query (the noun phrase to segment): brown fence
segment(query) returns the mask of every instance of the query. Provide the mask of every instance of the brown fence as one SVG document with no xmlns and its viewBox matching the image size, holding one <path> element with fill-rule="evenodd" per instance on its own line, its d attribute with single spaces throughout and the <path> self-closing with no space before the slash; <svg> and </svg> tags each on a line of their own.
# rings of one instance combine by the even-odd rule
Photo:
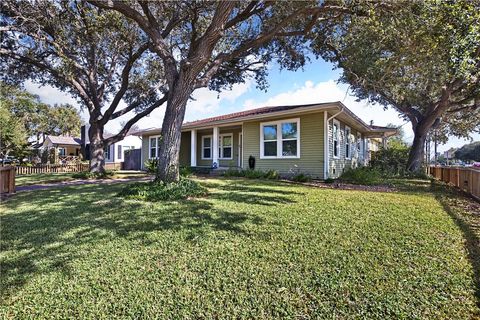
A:
<svg viewBox="0 0 480 320">
<path fill-rule="evenodd" d="M 89 165 L 84 163 L 80 163 L 76 164 L 53 165 L 31 166 L 16 166 L 15 169 L 17 175 L 26 175 L 44 173 L 57 173 L 80 172 L 89 170 Z"/>
<path fill-rule="evenodd" d="M 15 193 L 15 167 L 0 167 L 0 195 L 7 193 L 5 194 Z"/>
<path fill-rule="evenodd" d="M 469 168 L 448 167 L 432 166 L 429 170 L 430 175 L 437 179 L 453 185 L 467 192 L 473 196 L 480 201 L 480 170 Z"/>
</svg>

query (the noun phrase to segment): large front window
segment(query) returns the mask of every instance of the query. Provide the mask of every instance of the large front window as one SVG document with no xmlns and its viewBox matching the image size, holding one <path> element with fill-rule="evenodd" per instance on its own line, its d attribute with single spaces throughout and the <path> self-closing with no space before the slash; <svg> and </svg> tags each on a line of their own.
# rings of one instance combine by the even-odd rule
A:
<svg viewBox="0 0 480 320">
<path fill-rule="evenodd" d="M 300 156 L 299 135 L 300 119 L 292 119 L 266 123 L 261 123 L 261 158 L 297 158 Z"/>
<path fill-rule="evenodd" d="M 231 134 L 223 134 L 219 135 L 219 158 L 222 159 L 232 159 L 233 139 L 233 135 Z"/>
<path fill-rule="evenodd" d="M 202 139 L 202 159 L 212 159 L 212 136 L 203 136 Z"/>
<path fill-rule="evenodd" d="M 105 159 L 110 160 L 110 146 L 106 146 L 108 147 L 105 147 L 104 152 L 104 157 Z"/>
</svg>

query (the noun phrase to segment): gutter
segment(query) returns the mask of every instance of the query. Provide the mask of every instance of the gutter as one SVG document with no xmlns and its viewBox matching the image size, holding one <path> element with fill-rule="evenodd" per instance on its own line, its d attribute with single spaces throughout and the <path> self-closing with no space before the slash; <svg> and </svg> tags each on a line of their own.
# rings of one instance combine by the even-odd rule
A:
<svg viewBox="0 0 480 320">
<path fill-rule="evenodd" d="M 329 134 L 328 123 L 334 118 L 343 112 L 344 112 L 344 107 L 342 104 L 339 111 L 332 116 L 328 118 L 328 114 L 327 111 L 324 111 L 324 180 L 328 179 L 329 171 Z"/>
</svg>

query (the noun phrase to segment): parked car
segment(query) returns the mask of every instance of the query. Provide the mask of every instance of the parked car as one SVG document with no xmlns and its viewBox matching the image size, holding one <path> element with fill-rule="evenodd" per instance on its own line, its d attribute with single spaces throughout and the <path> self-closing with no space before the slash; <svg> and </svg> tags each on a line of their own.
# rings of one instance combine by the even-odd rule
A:
<svg viewBox="0 0 480 320">
<path fill-rule="evenodd" d="M 474 162 L 472 165 L 472 167 L 476 168 L 480 168 L 480 162 Z"/>
<path fill-rule="evenodd" d="M 3 158 L 0 158 L 0 163 L 5 164 L 3 165 L 7 164 L 11 164 L 18 161 L 17 160 L 15 157 L 11 156 L 7 156 Z"/>
</svg>

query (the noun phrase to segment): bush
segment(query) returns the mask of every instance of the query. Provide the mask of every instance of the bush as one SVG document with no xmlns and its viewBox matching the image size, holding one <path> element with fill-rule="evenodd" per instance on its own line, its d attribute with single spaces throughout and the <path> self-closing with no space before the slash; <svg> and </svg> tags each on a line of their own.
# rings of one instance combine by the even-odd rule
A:
<svg viewBox="0 0 480 320">
<path fill-rule="evenodd" d="M 259 170 L 254 170 L 250 169 L 244 170 L 229 168 L 224 174 L 225 177 L 245 177 L 249 179 L 270 179 L 275 180 L 280 178 L 280 176 L 278 172 L 274 170 L 263 171 Z"/>
<path fill-rule="evenodd" d="M 106 170 L 103 174 L 101 173 L 96 173 L 85 171 L 87 172 L 78 172 L 73 174 L 72 177 L 72 178 L 77 179 L 103 179 L 111 177 L 115 174 L 115 171 L 113 170 Z"/>
<path fill-rule="evenodd" d="M 193 172 L 191 168 L 187 166 L 181 166 L 179 170 L 179 173 L 181 177 L 188 177 L 192 176 Z"/>
<path fill-rule="evenodd" d="M 408 147 L 390 147 L 392 148 L 385 149 L 383 148 L 378 151 L 372 153 L 372 158 L 369 163 L 369 167 L 374 170 L 380 172 L 384 176 L 389 177 L 393 177 L 404 176 L 407 174 L 406 169 L 408 159 L 409 149 Z"/>
<path fill-rule="evenodd" d="M 148 173 L 154 174 L 157 170 L 157 168 L 158 160 L 152 159 L 148 159 L 150 160 L 145 161 L 144 166 L 145 164 L 145 169 L 146 169 Z"/>
<path fill-rule="evenodd" d="M 324 183 L 329 184 L 331 184 L 335 182 L 335 179 L 331 178 L 328 178 L 324 180 Z"/>
<path fill-rule="evenodd" d="M 355 184 L 366 185 L 371 185 L 378 184 L 382 182 L 381 174 L 377 170 L 367 167 L 360 167 L 354 169 L 350 168 L 343 172 L 339 179 L 344 182 Z"/>
<path fill-rule="evenodd" d="M 299 173 L 293 176 L 292 176 L 291 180 L 297 182 L 307 182 L 311 181 L 311 177 L 303 173 Z"/>
<path fill-rule="evenodd" d="M 205 195 L 207 193 L 207 189 L 202 186 L 197 182 L 189 179 L 181 178 L 179 182 L 166 183 L 162 182 L 156 182 L 136 183 L 127 185 L 118 195 L 125 198 L 147 201 L 154 201 L 177 200 L 185 199 L 191 197 L 197 197 Z"/>
</svg>

